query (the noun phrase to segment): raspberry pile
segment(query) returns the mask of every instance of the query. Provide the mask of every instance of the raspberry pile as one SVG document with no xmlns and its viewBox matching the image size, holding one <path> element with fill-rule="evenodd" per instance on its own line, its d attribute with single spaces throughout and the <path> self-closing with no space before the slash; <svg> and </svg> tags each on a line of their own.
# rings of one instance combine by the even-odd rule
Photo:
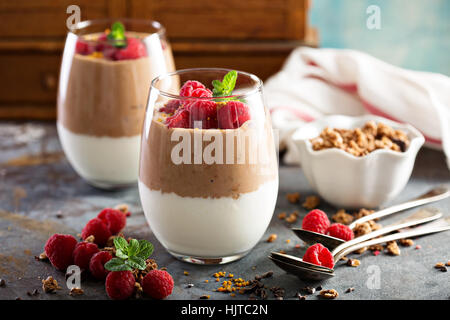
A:
<svg viewBox="0 0 450 320">
<path fill-rule="evenodd" d="M 322 234 L 324 234 L 341 239 L 345 241 L 348 241 L 354 238 L 354 233 L 352 229 L 345 225 L 339 223 L 335 223 L 331 225 L 327 215 L 323 211 L 318 209 L 314 209 L 309 212 L 304 218 L 302 222 L 302 229 Z"/>
<path fill-rule="evenodd" d="M 199 81 L 189 80 L 184 83 L 180 90 L 179 95 L 186 98 L 181 100 L 175 99 L 170 100 L 158 110 L 169 115 L 165 120 L 165 124 L 170 128 L 189 128 L 212 129 L 237 129 L 250 119 L 250 111 L 248 105 L 238 100 L 222 101 L 225 99 L 214 99 L 212 91 Z M 205 98 L 203 99 L 188 99 L 190 98 Z"/>
<path fill-rule="evenodd" d="M 128 36 L 126 36 L 124 27 L 120 22 L 116 22 L 111 26 L 112 31 L 108 30 L 103 33 L 94 41 L 89 41 L 80 37 L 76 42 L 75 53 L 83 55 L 91 55 L 95 57 L 101 57 L 106 59 L 115 61 L 118 60 L 127 60 L 136 59 L 147 56 L 147 51 L 145 46 L 141 39 Z"/>
<path fill-rule="evenodd" d="M 84 241 L 80 242 L 72 235 L 56 234 L 52 235 L 47 241 L 44 248 L 46 255 L 53 266 L 60 271 L 64 271 L 71 265 L 77 265 L 82 270 L 88 271 L 94 279 L 105 281 L 105 288 L 108 295 L 111 299 L 120 300 L 127 299 L 134 294 L 139 294 L 143 291 L 149 296 L 155 299 L 163 299 L 172 293 L 174 282 L 168 271 L 156 270 L 157 266 L 154 260 L 147 258 L 153 251 L 153 246 L 145 240 L 138 241 L 134 239 L 126 240 L 119 235 L 126 225 L 126 217 L 130 215 L 127 209 L 122 210 L 107 208 L 99 213 L 96 218 L 91 219 L 82 230 L 81 236 Z M 138 246 L 144 242 L 140 249 L 147 251 L 142 260 L 145 266 L 138 270 L 128 266 L 129 270 L 111 269 L 108 265 L 115 260 L 122 260 L 115 255 L 120 251 L 120 257 L 133 254 L 125 250 L 128 245 L 133 246 L 138 242 Z M 120 247 L 116 245 L 117 237 L 125 244 Z M 114 241 L 113 247 L 103 247 L 112 240 Z"/>
</svg>

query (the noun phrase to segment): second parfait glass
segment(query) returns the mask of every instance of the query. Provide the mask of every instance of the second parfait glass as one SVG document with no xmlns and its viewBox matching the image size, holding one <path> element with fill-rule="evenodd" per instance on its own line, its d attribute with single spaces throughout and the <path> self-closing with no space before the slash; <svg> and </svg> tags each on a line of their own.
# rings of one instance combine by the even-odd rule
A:
<svg viewBox="0 0 450 320">
<path fill-rule="evenodd" d="M 147 221 L 158 240 L 176 258 L 189 262 L 203 264 L 225 263 L 241 258 L 253 248 L 263 235 L 272 217 L 278 193 L 278 172 L 276 151 L 269 113 L 265 107 L 261 80 L 252 74 L 225 69 L 211 68 L 181 70 L 162 75 L 152 80 L 144 123 L 141 146 L 139 176 L 139 189 L 141 201 Z M 180 89 L 174 89 L 173 84 L 184 84 Z"/>
</svg>

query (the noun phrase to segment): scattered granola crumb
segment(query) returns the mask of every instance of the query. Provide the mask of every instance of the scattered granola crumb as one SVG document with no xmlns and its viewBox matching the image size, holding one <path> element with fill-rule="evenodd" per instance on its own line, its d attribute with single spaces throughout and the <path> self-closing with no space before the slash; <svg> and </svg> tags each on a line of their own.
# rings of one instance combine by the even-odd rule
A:
<svg viewBox="0 0 450 320">
<path fill-rule="evenodd" d="M 435 264 L 434 268 L 435 268 L 443 272 L 447 272 L 447 269 L 445 264 L 441 262 L 439 262 Z"/>
<path fill-rule="evenodd" d="M 361 248 L 355 251 L 356 254 L 360 254 L 364 253 L 367 249 L 367 247 L 362 247 L 364 248 Z"/>
<path fill-rule="evenodd" d="M 352 215 L 346 212 L 345 209 L 341 209 L 337 211 L 337 213 L 332 216 L 332 220 L 337 223 L 340 223 L 346 225 L 350 224 L 354 219 Z"/>
<path fill-rule="evenodd" d="M 95 239 L 96 238 L 92 235 L 88 236 L 84 241 L 85 242 L 94 243 Z"/>
<path fill-rule="evenodd" d="M 287 239 L 286 242 L 288 244 L 292 241 L 289 239 Z"/>
<path fill-rule="evenodd" d="M 381 244 L 377 244 L 375 245 L 369 246 L 368 250 L 369 249 L 371 251 L 382 251 L 384 250 L 384 246 Z"/>
<path fill-rule="evenodd" d="M 183 272 L 185 276 L 188 276 L 189 274 L 189 272 L 187 271 L 185 271 Z"/>
<path fill-rule="evenodd" d="M 411 239 L 400 239 L 399 242 L 402 246 L 409 247 L 413 245 L 414 245 L 414 241 Z"/>
<path fill-rule="evenodd" d="M 210 281 L 207 279 L 203 281 L 206 283 L 208 283 Z"/>
<path fill-rule="evenodd" d="M 390 241 L 392 242 L 388 242 L 386 248 L 389 254 L 398 256 L 399 254 L 400 256 L 400 248 L 398 246 L 396 241 Z"/>
<path fill-rule="evenodd" d="M 360 265 L 361 264 L 360 260 L 356 259 L 349 259 L 346 264 L 348 265 L 346 266 L 356 267 Z"/>
<path fill-rule="evenodd" d="M 371 214 L 375 212 L 374 210 L 370 210 L 363 208 L 361 208 L 358 212 L 354 214 L 354 218 L 357 219 L 358 219 Z M 373 220 L 377 221 L 380 219 L 375 219 Z"/>
<path fill-rule="evenodd" d="M 286 251 L 284 250 L 279 250 L 279 253 L 284 254 L 286 254 Z"/>
<path fill-rule="evenodd" d="M 446 263 L 446 266 L 450 266 L 450 261 L 449 259 Z"/>
<path fill-rule="evenodd" d="M 299 202 L 300 197 L 300 193 L 299 192 L 296 192 L 292 193 L 288 193 L 286 196 L 287 200 L 291 203 L 294 204 Z"/>
<path fill-rule="evenodd" d="M 275 241 L 277 238 L 277 234 L 270 234 L 268 238 L 267 237 L 267 242 L 270 242 L 268 243 Z"/>
<path fill-rule="evenodd" d="M 346 261 L 349 259 L 345 256 L 344 256 L 339 259 L 342 261 Z"/>
<path fill-rule="evenodd" d="M 363 222 L 365 223 L 357 224 L 353 230 L 354 232 L 355 238 L 369 233 L 372 231 L 370 224 L 367 222 Z"/>
<path fill-rule="evenodd" d="M 337 291 L 333 289 L 327 289 L 329 290 L 324 290 L 320 291 L 320 296 L 327 299 L 334 299 L 338 297 L 339 295 Z"/>
<path fill-rule="evenodd" d="M 282 212 L 278 214 L 278 218 L 281 220 L 284 220 L 285 219 L 287 215 L 286 212 Z"/>
<path fill-rule="evenodd" d="M 297 221 L 298 215 L 299 214 L 295 211 L 293 212 L 289 215 L 289 216 L 285 218 L 285 221 L 289 223 L 293 223 Z"/>
<path fill-rule="evenodd" d="M 349 288 L 345 291 L 345 293 L 349 293 L 354 291 L 356 289 L 352 287 L 351 287 Z"/>
<path fill-rule="evenodd" d="M 71 289 L 69 295 L 74 296 L 76 296 L 84 294 L 84 291 L 80 288 L 75 287 Z"/>
<path fill-rule="evenodd" d="M 230 293 L 231 298 L 232 297 L 235 297 L 237 295 L 234 293 Z"/>
<path fill-rule="evenodd" d="M 201 298 L 199 299 L 210 299 L 210 295 L 203 295 L 199 297 Z"/>
<path fill-rule="evenodd" d="M 273 294 L 276 299 L 279 300 L 283 300 L 284 298 L 285 293 L 285 289 L 280 287 L 273 287 L 269 289 Z"/>
<path fill-rule="evenodd" d="M 134 296 L 136 299 L 140 299 L 143 295 L 143 289 L 141 285 L 141 283 L 137 282 L 135 282 L 135 287 L 134 285 L 135 289 Z"/>
<path fill-rule="evenodd" d="M 315 209 L 315 208 L 319 206 L 320 202 L 320 198 L 317 196 L 308 196 L 307 198 L 306 196 L 305 202 L 301 205 L 305 208 L 309 210 Z"/>
<path fill-rule="evenodd" d="M 43 252 L 34 258 L 36 258 L 36 260 L 41 261 L 49 260 L 48 259 L 48 258 L 45 252 Z"/>
<path fill-rule="evenodd" d="M 42 287 L 44 292 L 47 293 L 52 293 L 56 291 L 54 290 L 58 290 L 62 288 L 58 285 L 58 281 L 51 276 L 49 276 L 44 280 L 42 280 Z"/>
</svg>

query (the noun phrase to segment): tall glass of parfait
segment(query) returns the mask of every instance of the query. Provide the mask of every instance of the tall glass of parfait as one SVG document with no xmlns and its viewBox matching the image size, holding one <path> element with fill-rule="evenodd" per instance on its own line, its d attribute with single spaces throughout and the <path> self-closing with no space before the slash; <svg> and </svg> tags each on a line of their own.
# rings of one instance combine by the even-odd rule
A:
<svg viewBox="0 0 450 320">
<path fill-rule="evenodd" d="M 276 151 L 269 113 L 264 104 L 262 81 L 252 74 L 233 70 L 213 68 L 184 69 L 162 75 L 152 80 L 143 129 L 140 158 L 139 187 L 141 202 L 149 225 L 160 242 L 174 256 L 182 260 L 200 264 L 225 263 L 238 259 L 250 251 L 262 237 L 272 217 L 278 193 L 278 171 Z M 178 83 L 183 84 L 180 89 L 173 90 Z"/>
</svg>

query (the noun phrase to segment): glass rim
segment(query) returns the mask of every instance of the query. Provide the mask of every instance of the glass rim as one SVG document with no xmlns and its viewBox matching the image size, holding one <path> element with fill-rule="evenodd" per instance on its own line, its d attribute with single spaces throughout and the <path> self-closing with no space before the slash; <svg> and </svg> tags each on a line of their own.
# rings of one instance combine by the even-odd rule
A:
<svg viewBox="0 0 450 320">
<path fill-rule="evenodd" d="M 99 18 L 101 19 L 84 20 L 77 23 L 72 27 L 74 28 L 69 29 L 68 33 L 71 33 L 78 37 L 81 36 L 75 33 L 78 31 L 88 27 L 105 23 L 112 23 L 117 21 L 127 23 L 127 22 L 132 23 L 136 23 L 152 27 L 157 31 L 153 32 L 149 32 L 149 36 L 156 34 L 163 37 L 166 35 L 166 30 L 164 26 L 158 21 L 150 19 L 146 19 L 124 18 Z M 133 30 L 128 30 L 131 31 Z"/>
<path fill-rule="evenodd" d="M 257 76 L 253 74 L 243 71 L 233 69 L 223 68 L 212 68 L 193 68 L 181 69 L 171 72 L 164 73 L 159 75 L 152 80 L 150 88 L 152 90 L 156 90 L 160 95 L 174 99 L 178 99 L 183 100 L 183 99 L 196 100 L 202 100 L 225 99 L 229 98 L 238 99 L 245 98 L 258 92 L 262 92 L 263 85 L 263 81 Z M 239 74 L 244 75 L 255 81 L 256 87 L 242 94 L 231 95 L 227 96 L 213 97 L 194 97 L 182 96 L 158 89 L 155 85 L 156 83 L 164 78 L 184 73 L 199 71 L 221 71 L 227 73 L 234 70 Z"/>
</svg>

